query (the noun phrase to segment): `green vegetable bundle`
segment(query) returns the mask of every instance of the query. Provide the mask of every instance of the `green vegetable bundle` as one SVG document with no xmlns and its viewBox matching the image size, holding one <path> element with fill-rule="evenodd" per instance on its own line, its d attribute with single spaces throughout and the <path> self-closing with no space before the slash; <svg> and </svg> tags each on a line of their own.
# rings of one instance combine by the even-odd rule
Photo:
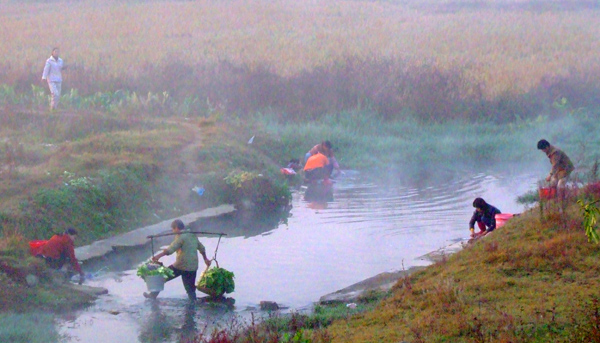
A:
<svg viewBox="0 0 600 343">
<path fill-rule="evenodd" d="M 138 267 L 136 275 L 144 279 L 147 276 L 160 275 L 167 279 L 174 276 L 174 271 L 169 268 L 159 265 L 148 263 L 143 263 Z"/>
<path fill-rule="evenodd" d="M 197 285 L 198 290 L 212 296 L 220 296 L 226 293 L 230 293 L 234 291 L 235 287 L 234 280 L 234 273 L 227 270 L 219 267 L 215 267 L 207 270 L 202 275 Z"/>
</svg>

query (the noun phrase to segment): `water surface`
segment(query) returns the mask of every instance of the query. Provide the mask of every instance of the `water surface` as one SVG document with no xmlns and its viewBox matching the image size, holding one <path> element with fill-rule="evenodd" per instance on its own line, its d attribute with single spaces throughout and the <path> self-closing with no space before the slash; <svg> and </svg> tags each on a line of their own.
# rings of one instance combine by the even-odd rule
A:
<svg viewBox="0 0 600 343">
<path fill-rule="evenodd" d="M 179 342 L 185 336 L 248 317 L 250 313 L 257 313 L 258 304 L 264 300 L 274 301 L 290 310 L 306 310 L 322 296 L 383 272 L 396 271 L 430 263 L 419 257 L 449 244 L 469 238 L 468 222 L 473 211 L 472 202 L 475 197 L 482 197 L 506 213 L 520 213 L 524 208 L 515 201 L 517 196 L 535 188 L 540 173 L 499 171 L 472 174 L 448 172 L 441 169 L 431 176 L 413 180 L 389 178 L 386 182 L 372 180 L 350 170 L 334 184 L 332 202 L 309 202 L 304 200 L 302 188 L 295 192 L 287 224 L 276 222 L 258 223 L 225 216 L 210 223 L 198 223 L 193 228 L 213 232 L 223 231 L 229 235 L 220 240 L 217 256 L 220 266 L 235 272 L 236 291 L 229 295 L 229 304 L 203 304 L 189 308 L 180 279 L 167 283 L 157 302 L 144 299 L 145 283 L 135 275 L 135 267 L 151 255 L 148 247 L 125 253 L 101 266 L 97 264 L 88 266 L 95 275 L 87 284 L 108 288 L 110 294 L 102 297 L 90 308 L 61 319 L 59 324 L 66 341 L 97 342 Z M 218 240 L 215 236 L 200 236 L 210 257 L 214 256 Z M 168 238 L 155 243 L 155 249 L 170 242 Z M 166 256 L 162 262 L 171 263 L 175 258 Z"/>
</svg>

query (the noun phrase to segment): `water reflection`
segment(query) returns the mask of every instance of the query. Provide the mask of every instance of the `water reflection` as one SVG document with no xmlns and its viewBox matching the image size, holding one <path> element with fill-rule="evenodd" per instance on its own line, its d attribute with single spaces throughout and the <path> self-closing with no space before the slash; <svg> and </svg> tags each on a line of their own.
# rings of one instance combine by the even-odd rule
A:
<svg viewBox="0 0 600 343">
<path fill-rule="evenodd" d="M 320 184 L 310 183 L 306 187 L 304 194 L 304 200 L 308 202 L 329 202 L 333 201 L 333 183 L 324 184 Z"/>
<path fill-rule="evenodd" d="M 222 321 L 230 320 L 230 317 L 234 315 L 233 311 L 235 302 L 234 298 L 224 297 L 215 298 L 205 297 L 199 299 L 195 302 L 177 299 L 169 299 L 162 301 L 154 300 L 148 301 L 150 308 L 149 314 L 143 320 L 140 326 L 140 332 L 137 340 L 142 343 L 155 343 L 172 342 L 177 343 L 192 342 L 197 338 L 209 332 L 214 326 L 216 322 L 215 318 L 223 318 Z"/>
<path fill-rule="evenodd" d="M 244 212 L 238 211 L 209 218 L 201 218 L 186 225 L 189 230 L 219 233 L 225 233 L 228 239 L 238 237 L 248 238 L 255 236 L 267 234 L 276 229 L 282 224 L 287 224 L 287 219 L 291 216 L 290 212 L 292 208 L 290 207 L 280 212 L 265 216 L 250 212 Z M 88 271 L 109 270 L 114 272 L 117 271 L 124 271 L 136 268 L 139 264 L 152 256 L 162 246 L 170 244 L 172 240 L 172 236 L 154 238 L 152 245 L 150 241 L 146 244 L 142 246 L 121 248 L 122 247 L 113 247 L 113 251 L 98 259 L 85 262 L 84 269 Z M 207 235 L 198 235 L 201 242 L 214 237 Z"/>
<path fill-rule="evenodd" d="M 155 343 L 164 342 L 170 339 L 173 333 L 173 324 L 168 316 L 162 311 L 161 307 L 157 301 L 152 301 L 151 308 L 151 313 L 147 320 L 142 324 L 140 334 L 138 338 L 139 342 L 148 343 Z"/>
<path fill-rule="evenodd" d="M 180 342 L 190 342 L 194 340 L 194 338 L 198 336 L 199 332 L 196 322 L 195 315 L 196 317 L 196 307 L 193 303 L 185 306 L 184 315 L 184 319 L 183 324 L 181 327 Z"/>
</svg>

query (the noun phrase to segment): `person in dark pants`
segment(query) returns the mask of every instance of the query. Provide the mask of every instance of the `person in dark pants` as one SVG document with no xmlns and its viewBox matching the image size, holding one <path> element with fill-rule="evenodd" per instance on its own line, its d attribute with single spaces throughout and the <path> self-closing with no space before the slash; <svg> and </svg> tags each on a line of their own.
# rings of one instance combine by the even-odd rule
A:
<svg viewBox="0 0 600 343">
<path fill-rule="evenodd" d="M 171 227 L 173 231 L 176 235 L 174 240 L 171 245 L 152 258 L 152 261 L 158 262 L 161 257 L 172 254 L 176 251 L 176 262 L 168 267 L 174 272 L 174 276 L 165 281 L 169 281 L 177 277 L 181 276 L 183 285 L 190 300 L 196 300 L 196 289 L 195 284 L 199 260 L 198 259 L 197 250 L 201 254 L 207 267 L 211 264 L 206 255 L 205 248 L 195 235 L 185 229 L 185 224 L 178 219 L 172 222 Z M 152 292 L 148 293 L 144 292 L 143 295 L 147 298 L 154 299 L 158 296 L 159 292 Z"/>
<path fill-rule="evenodd" d="M 58 270 L 62 268 L 65 263 L 69 262 L 74 270 L 78 272 L 80 276 L 79 284 L 82 284 L 84 280 L 84 274 L 75 256 L 74 247 L 74 241 L 77 236 L 77 231 L 73 228 L 68 228 L 64 233 L 55 235 L 43 245 L 38 248 L 36 252 L 36 257 L 44 259 L 48 267 Z"/>
<path fill-rule="evenodd" d="M 552 167 L 550 173 L 546 178 L 546 182 L 549 182 L 551 187 L 556 189 L 559 199 L 563 199 L 565 194 L 565 187 L 570 175 L 574 169 L 574 165 L 567 155 L 561 150 L 552 145 L 547 140 L 543 139 L 537 142 L 537 148 L 545 153 L 549 159 Z"/>
<path fill-rule="evenodd" d="M 471 232 L 471 237 L 476 238 L 481 237 L 492 231 L 496 228 L 496 223 L 495 214 L 501 214 L 501 211 L 497 208 L 487 203 L 484 199 L 480 198 L 476 198 L 473 203 L 473 207 L 475 207 L 475 210 L 469 223 L 469 228 Z M 480 230 L 479 234 L 474 232 L 474 224 L 477 223 Z"/>
</svg>

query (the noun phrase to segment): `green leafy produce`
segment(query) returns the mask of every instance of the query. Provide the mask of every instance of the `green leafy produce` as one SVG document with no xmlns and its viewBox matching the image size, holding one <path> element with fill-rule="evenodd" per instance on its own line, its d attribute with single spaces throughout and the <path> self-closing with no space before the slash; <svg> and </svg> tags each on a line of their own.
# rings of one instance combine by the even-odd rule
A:
<svg viewBox="0 0 600 343">
<path fill-rule="evenodd" d="M 167 279 L 174 276 L 174 271 L 169 268 L 159 265 L 148 263 L 143 263 L 138 267 L 136 275 L 144 279 L 147 276 L 160 275 Z"/>
<path fill-rule="evenodd" d="M 235 288 L 234 279 L 234 273 L 227 270 L 219 267 L 215 267 L 208 270 L 202 275 L 196 287 L 201 291 L 206 293 L 208 292 L 213 295 L 221 295 L 225 293 L 229 293 L 233 292 Z"/>
</svg>

